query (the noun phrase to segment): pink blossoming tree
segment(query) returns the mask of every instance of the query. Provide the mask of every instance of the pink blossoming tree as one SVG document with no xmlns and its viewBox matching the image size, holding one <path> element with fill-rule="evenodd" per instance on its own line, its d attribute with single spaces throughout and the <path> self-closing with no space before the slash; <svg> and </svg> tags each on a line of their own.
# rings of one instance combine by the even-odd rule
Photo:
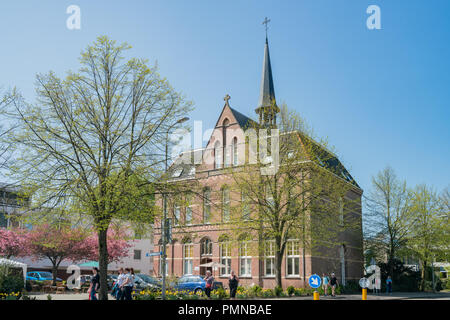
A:
<svg viewBox="0 0 450 320">
<path fill-rule="evenodd" d="M 53 283 L 55 283 L 58 268 L 62 261 L 67 260 L 75 263 L 84 259 L 91 254 L 92 249 L 88 240 L 89 234 L 81 228 L 75 228 L 65 225 L 42 224 L 34 227 L 30 232 L 28 236 L 28 251 L 34 259 L 41 259 L 46 258 L 50 260 L 52 264 Z"/>
<path fill-rule="evenodd" d="M 27 230 L 19 229 L 18 228 L 12 229 L 0 228 L 0 256 L 9 259 L 12 257 L 23 257 L 28 255 L 28 235 Z"/>
</svg>

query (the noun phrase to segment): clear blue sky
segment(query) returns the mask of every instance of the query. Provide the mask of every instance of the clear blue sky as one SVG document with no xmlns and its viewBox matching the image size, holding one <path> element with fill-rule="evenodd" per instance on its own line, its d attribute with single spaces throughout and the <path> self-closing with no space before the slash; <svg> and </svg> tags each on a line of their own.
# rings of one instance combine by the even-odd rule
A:
<svg viewBox="0 0 450 320">
<path fill-rule="evenodd" d="M 203 120 L 204 129 L 213 126 L 223 106 L 223 97 L 228 92 L 231 106 L 252 117 L 258 100 L 264 42 L 264 29 L 261 23 L 266 15 L 270 18 L 269 40 L 277 100 L 298 111 L 311 125 L 319 136 L 327 137 L 348 169 L 366 191 L 370 188 L 370 178 L 389 163 L 401 178 L 406 178 L 409 184 L 428 183 L 440 190 L 450 184 L 450 128 L 450 1 L 378 0 L 319 0 L 265 1 L 261 0 L 231 1 L 194 0 L 190 1 L 131 1 L 43 0 L 39 1 L 7 0 L 0 2 L 1 57 L 0 87 L 6 88 L 17 86 L 29 100 L 33 100 L 35 73 L 53 70 L 62 76 L 67 69 L 77 69 L 79 52 L 100 35 L 107 35 L 119 41 L 126 41 L 133 46 L 132 55 L 158 61 L 161 74 L 195 103 L 195 110 L 190 116 L 192 120 Z M 81 30 L 67 30 L 66 25 L 66 9 L 71 3 L 81 7 Z M 366 9 L 371 3 L 381 7 L 381 30 L 367 30 L 366 25 Z"/>
</svg>

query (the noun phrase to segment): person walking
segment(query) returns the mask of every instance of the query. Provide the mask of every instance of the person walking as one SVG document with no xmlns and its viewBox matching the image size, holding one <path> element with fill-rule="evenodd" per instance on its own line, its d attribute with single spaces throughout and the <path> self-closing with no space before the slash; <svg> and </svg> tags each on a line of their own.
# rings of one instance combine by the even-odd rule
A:
<svg viewBox="0 0 450 320">
<path fill-rule="evenodd" d="M 121 297 L 123 293 L 123 291 L 121 287 L 124 281 L 124 269 L 121 267 L 119 270 L 119 274 L 115 284 L 113 292 L 115 293 L 114 295 L 116 298 L 116 300 L 121 300 Z"/>
<path fill-rule="evenodd" d="M 206 281 L 205 288 L 205 294 L 206 294 L 209 299 L 213 286 L 214 281 L 214 277 L 212 275 L 210 270 L 207 270 L 206 273 L 206 277 L 203 279 Z"/>
<path fill-rule="evenodd" d="M 332 273 L 331 276 L 330 283 L 332 291 L 332 296 L 335 297 L 335 291 L 338 284 L 338 281 L 334 273 Z"/>
<path fill-rule="evenodd" d="M 328 292 L 329 278 L 325 273 L 323 273 L 322 280 L 322 285 L 324 292 L 324 296 L 327 296 Z"/>
<path fill-rule="evenodd" d="M 120 287 L 122 290 L 122 292 L 120 300 L 132 300 L 131 294 L 132 290 L 132 285 L 133 287 L 132 280 L 132 275 L 130 274 L 130 270 L 129 268 L 125 268 L 124 280 L 121 286 Z"/>
<path fill-rule="evenodd" d="M 100 283 L 99 282 L 99 278 L 98 269 L 99 268 L 95 267 L 92 269 L 93 275 L 88 292 L 89 292 L 89 299 L 92 300 L 98 300 L 96 294 L 97 290 L 98 291 Z"/>
<path fill-rule="evenodd" d="M 235 274 L 236 273 L 232 270 L 230 274 L 229 282 L 230 294 L 230 299 L 235 299 L 236 292 L 238 287 L 239 279 Z"/>
<path fill-rule="evenodd" d="M 377 277 L 375 280 L 374 288 L 374 292 L 375 294 L 379 295 L 380 291 L 380 279 Z"/>
<path fill-rule="evenodd" d="M 386 293 L 388 294 L 392 294 L 392 280 L 391 276 L 388 276 L 387 280 L 386 281 Z"/>
</svg>

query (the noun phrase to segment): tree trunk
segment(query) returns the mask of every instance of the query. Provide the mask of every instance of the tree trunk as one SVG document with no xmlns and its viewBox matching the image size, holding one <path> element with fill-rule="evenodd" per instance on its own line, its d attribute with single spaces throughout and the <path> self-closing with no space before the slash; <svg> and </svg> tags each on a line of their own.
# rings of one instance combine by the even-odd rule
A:
<svg viewBox="0 0 450 320">
<path fill-rule="evenodd" d="M 303 271 L 303 288 L 306 288 L 306 262 L 305 251 L 305 247 L 303 247 L 302 251 L 302 255 Z M 303 245 L 304 246 L 305 246 L 304 242 Z"/>
<path fill-rule="evenodd" d="M 276 274 L 276 285 L 282 288 L 282 254 L 281 256 L 280 252 L 276 252 L 275 255 Z"/>
<path fill-rule="evenodd" d="M 52 274 L 53 278 L 52 285 L 55 286 L 56 284 L 57 273 L 58 267 L 56 264 L 53 264 L 52 267 Z"/>
<path fill-rule="evenodd" d="M 102 229 L 98 231 L 99 256 L 99 271 L 100 281 L 99 300 L 108 300 L 107 276 L 108 255 L 107 244 L 107 229 Z"/>
<path fill-rule="evenodd" d="M 425 286 L 426 266 L 427 266 L 426 262 L 424 262 L 422 263 L 421 278 L 421 290 L 422 292 L 425 291 Z"/>
</svg>

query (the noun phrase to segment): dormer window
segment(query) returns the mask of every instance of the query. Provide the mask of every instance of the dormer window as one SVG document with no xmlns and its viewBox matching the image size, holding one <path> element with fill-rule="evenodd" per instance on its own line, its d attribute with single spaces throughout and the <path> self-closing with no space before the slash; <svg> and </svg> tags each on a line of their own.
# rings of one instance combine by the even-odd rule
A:
<svg viewBox="0 0 450 320">
<path fill-rule="evenodd" d="M 172 173 L 172 177 L 175 178 L 180 177 L 183 171 L 183 169 L 182 168 L 178 168 L 180 169 L 177 169 Z"/>
</svg>

